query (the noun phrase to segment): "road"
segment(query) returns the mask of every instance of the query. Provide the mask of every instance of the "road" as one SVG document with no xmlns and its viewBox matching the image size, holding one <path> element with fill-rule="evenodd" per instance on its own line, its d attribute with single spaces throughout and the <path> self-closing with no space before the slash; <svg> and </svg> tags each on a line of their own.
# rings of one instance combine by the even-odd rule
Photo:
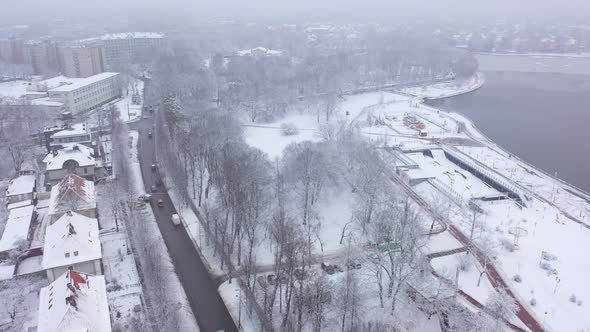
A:
<svg viewBox="0 0 590 332">
<path fill-rule="evenodd" d="M 184 227 L 172 225 L 171 217 L 176 211 L 166 191 L 161 186 L 158 192 L 153 194 L 155 200 L 164 199 L 164 207 L 154 207 L 154 214 L 166 245 L 172 258 L 175 269 L 182 284 L 201 331 L 206 332 L 213 332 L 222 330 L 226 332 L 238 331 L 226 307 L 217 290 L 217 286 L 209 274 Z M 146 118 L 131 125 L 139 131 L 139 156 L 146 192 L 150 193 L 150 188 L 157 176 L 151 169 L 151 165 L 155 162 L 155 146 L 147 134 L 153 123 L 152 118 Z"/>
</svg>

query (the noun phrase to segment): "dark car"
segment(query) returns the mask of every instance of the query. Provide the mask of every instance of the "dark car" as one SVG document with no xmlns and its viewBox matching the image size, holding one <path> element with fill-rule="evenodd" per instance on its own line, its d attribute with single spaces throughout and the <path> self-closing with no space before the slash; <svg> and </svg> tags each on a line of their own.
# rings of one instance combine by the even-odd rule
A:
<svg viewBox="0 0 590 332">
<path fill-rule="evenodd" d="M 148 132 L 148 138 L 152 138 L 153 135 L 151 130 L 149 131 Z"/>
<path fill-rule="evenodd" d="M 158 190 L 157 186 L 155 184 L 151 186 L 151 191 L 153 192 L 157 192 Z"/>
</svg>

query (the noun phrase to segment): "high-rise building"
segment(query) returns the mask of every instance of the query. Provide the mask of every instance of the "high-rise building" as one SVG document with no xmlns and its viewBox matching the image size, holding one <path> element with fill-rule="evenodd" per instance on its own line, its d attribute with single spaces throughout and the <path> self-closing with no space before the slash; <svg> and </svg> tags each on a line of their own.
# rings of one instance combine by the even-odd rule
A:
<svg viewBox="0 0 590 332">
<path fill-rule="evenodd" d="M 60 49 L 60 54 L 62 73 L 68 77 L 76 77 L 83 78 L 99 74 L 104 72 L 104 67 L 102 47 L 97 44 L 78 44 L 65 46 Z"/>
<path fill-rule="evenodd" d="M 25 62 L 31 64 L 33 69 L 33 73 L 37 75 L 50 76 L 57 74 L 59 72 L 60 64 L 58 53 L 58 45 L 55 41 L 46 39 L 48 40 L 37 40 L 27 41 L 25 44 Z"/>
<path fill-rule="evenodd" d="M 24 63 L 24 41 L 21 39 L 19 39 L 12 37 L 5 39 L 0 39 L 0 59 L 4 61 L 9 63 L 20 64 Z"/>
<path fill-rule="evenodd" d="M 147 52 L 153 49 L 162 47 L 164 43 L 164 35 L 160 33 L 146 32 L 131 32 L 127 33 L 123 33 L 107 34 L 102 36 L 101 39 L 103 46 L 103 56 L 106 68 L 110 70 L 117 69 L 118 66 L 127 64 L 133 61 L 138 57 L 147 54 Z"/>
</svg>

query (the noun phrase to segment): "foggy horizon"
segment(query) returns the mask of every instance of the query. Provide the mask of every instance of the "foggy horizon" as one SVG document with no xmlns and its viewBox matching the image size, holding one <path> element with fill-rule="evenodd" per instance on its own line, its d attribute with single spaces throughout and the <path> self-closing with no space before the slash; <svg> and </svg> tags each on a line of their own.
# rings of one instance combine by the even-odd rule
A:
<svg viewBox="0 0 590 332">
<path fill-rule="evenodd" d="M 238 0 L 218 1 L 208 0 L 195 2 L 188 0 L 129 0 L 122 2 L 114 0 L 92 1 L 57 0 L 48 2 L 43 0 L 23 1 L 8 0 L 3 3 L 3 8 L 10 11 L 12 15 L 0 18 L 0 25 L 17 23 L 25 21 L 28 23 L 49 21 L 57 19 L 73 19 L 96 18 L 97 14 L 114 18 L 144 16 L 156 16 L 160 19 L 183 17 L 187 19 L 236 18 L 267 19 L 286 19 L 298 21 L 315 20 L 352 21 L 386 21 L 390 19 L 404 20 L 429 19 L 436 21 L 445 21 L 456 17 L 467 21 L 480 19 L 489 20 L 507 19 L 528 20 L 561 19 L 565 18 L 584 19 L 584 12 L 590 11 L 590 2 L 581 0 L 575 0 L 565 3 L 556 0 L 536 1 L 529 0 L 521 1 L 492 1 L 483 3 L 465 0 L 430 1 L 426 0 L 410 1 L 392 0 L 346 1 L 328 0 L 320 1 L 304 0 L 295 2 L 287 1 L 256 0 L 247 2 Z"/>
</svg>

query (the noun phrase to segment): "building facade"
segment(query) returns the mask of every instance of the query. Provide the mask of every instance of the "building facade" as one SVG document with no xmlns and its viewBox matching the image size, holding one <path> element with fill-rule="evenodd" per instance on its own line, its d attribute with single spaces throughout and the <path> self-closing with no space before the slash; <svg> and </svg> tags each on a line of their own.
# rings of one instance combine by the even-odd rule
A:
<svg viewBox="0 0 590 332">
<path fill-rule="evenodd" d="M 24 40 L 12 37 L 5 39 L 0 39 L 0 59 L 6 62 L 16 64 L 20 64 L 24 63 Z"/>
<path fill-rule="evenodd" d="M 103 53 L 101 45 L 72 45 L 63 47 L 60 49 L 60 53 L 62 72 L 65 76 L 70 77 L 84 78 L 102 73 L 104 70 Z"/>
<path fill-rule="evenodd" d="M 118 66 L 125 65 L 131 62 L 136 58 L 154 49 L 161 48 L 164 44 L 164 35 L 159 33 L 147 32 L 130 32 L 128 33 L 122 33 L 108 34 L 101 37 L 103 48 L 103 56 L 106 68 L 110 70 L 118 68 Z"/>
<path fill-rule="evenodd" d="M 43 251 L 42 268 L 46 271 L 48 279 L 52 281 L 70 269 L 87 273 L 98 275 L 102 274 L 102 268 L 101 264 L 102 256 L 102 251 L 99 236 L 99 228 L 97 220 L 93 218 L 89 218 L 75 212 L 69 211 L 52 224 L 47 226 L 44 246 Z"/>
<path fill-rule="evenodd" d="M 100 74 L 85 78 L 75 79 L 69 79 L 68 84 L 64 84 L 60 86 L 47 91 L 49 98 L 62 102 L 66 111 L 72 112 L 74 114 L 89 110 L 104 104 L 121 96 L 121 92 L 118 73 L 109 72 L 105 72 Z"/>
<path fill-rule="evenodd" d="M 36 40 L 32 41 L 26 41 L 24 49 L 25 62 L 31 64 L 34 74 L 39 75 L 50 76 L 59 72 L 60 65 L 58 57 L 58 44 L 51 40 Z"/>
</svg>

